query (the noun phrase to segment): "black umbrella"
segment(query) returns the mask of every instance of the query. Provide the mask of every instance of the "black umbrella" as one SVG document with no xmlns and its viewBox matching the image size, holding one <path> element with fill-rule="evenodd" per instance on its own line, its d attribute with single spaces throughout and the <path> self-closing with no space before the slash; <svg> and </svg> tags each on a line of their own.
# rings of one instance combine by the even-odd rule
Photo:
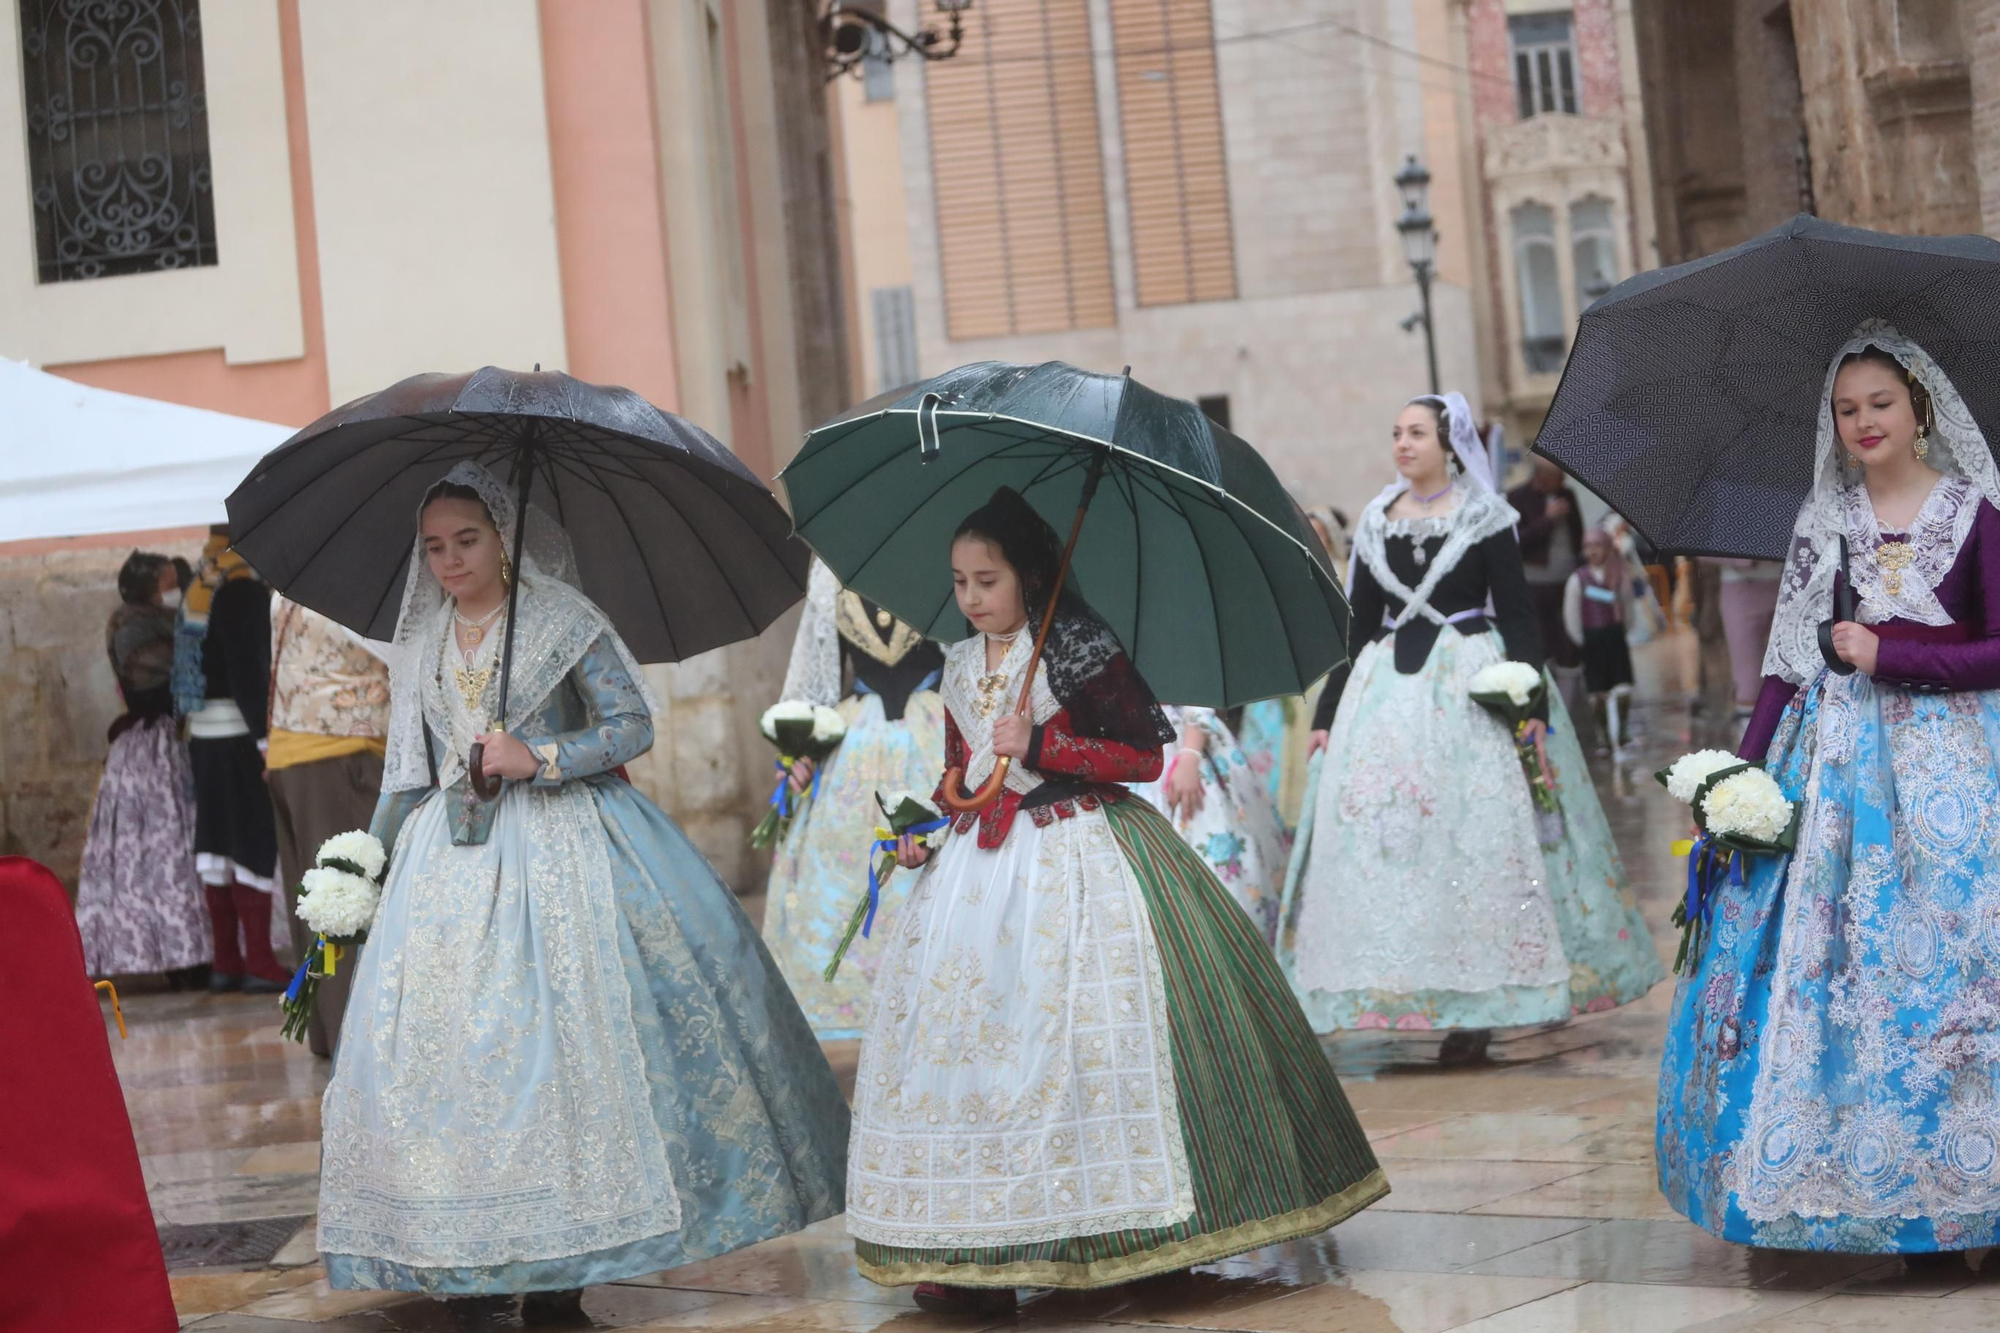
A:
<svg viewBox="0 0 2000 1333">
<path fill-rule="evenodd" d="M 789 518 L 765 485 L 723 445 L 697 427 L 623 388 L 592 385 L 555 372 L 511 372 L 488 367 L 468 374 L 415 376 L 328 413 L 261 460 L 226 502 L 233 545 L 264 578 L 288 597 L 372 638 L 392 638 L 414 543 L 414 520 L 424 495 L 459 461 L 482 463 L 514 489 L 522 502 L 515 537 L 517 550 L 529 502 L 540 506 L 568 531 L 585 593 L 605 611 L 639 660 L 668 663 L 758 634 L 803 595 L 810 553 L 791 533 Z M 504 725 L 513 643 L 512 595 L 502 660 L 499 725 Z"/>
<path fill-rule="evenodd" d="M 1677 553 L 1785 558 L 1795 517 L 1810 490 L 1818 416 L 1829 360 L 1865 320 L 1880 317 L 1923 346 L 1956 387 L 1993 442 L 2000 432 L 2000 241 L 1981 236 L 1909 237 L 1844 226 L 1801 215 L 1753 240 L 1701 259 L 1636 275 L 1588 308 L 1534 451 L 1557 462 L 1627 518 L 1656 548 Z"/>
</svg>

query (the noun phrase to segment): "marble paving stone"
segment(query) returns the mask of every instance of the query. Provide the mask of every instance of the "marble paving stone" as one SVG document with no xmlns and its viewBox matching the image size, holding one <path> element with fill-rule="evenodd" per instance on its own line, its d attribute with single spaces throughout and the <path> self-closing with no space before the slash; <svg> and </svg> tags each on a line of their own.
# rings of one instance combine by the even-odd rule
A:
<svg viewBox="0 0 2000 1333">
<path fill-rule="evenodd" d="M 1720 1240 L 1679 1219 L 1672 1221 L 1615 1220 L 1602 1222 L 1468 1266 L 1463 1272 L 1499 1275 L 1572 1277 L 1596 1283 L 1818 1290 L 1882 1265 L 1882 1257 L 1750 1249 Z"/>
<path fill-rule="evenodd" d="M 1382 1164 L 1391 1185 L 1391 1194 L 1371 1207 L 1385 1211 L 1458 1213 L 1512 1196 L 1590 1169 L 1577 1164 L 1480 1160 L 1430 1161 L 1382 1156 Z"/>
<path fill-rule="evenodd" d="M 1371 1142 L 1437 1123 L 1446 1117 L 1439 1112 L 1384 1109 L 1358 1115 L 1365 1133 Z"/>
<path fill-rule="evenodd" d="M 1302 1285 L 1330 1280 L 1349 1272 L 1374 1270 L 1442 1273 L 1456 1271 L 1586 1228 L 1592 1224 L 1579 1220 L 1406 1213 L 1371 1208 L 1325 1233 L 1239 1255 L 1215 1265 L 1217 1270 L 1284 1279 Z"/>
<path fill-rule="evenodd" d="M 315 1268 L 301 1268 L 285 1272 L 266 1269 L 225 1272 L 207 1272 L 198 1270 L 170 1275 L 169 1282 L 176 1312 L 184 1318 L 236 1310 L 274 1293 L 284 1291 L 316 1280 L 322 1276 Z"/>
<path fill-rule="evenodd" d="M 308 1322 L 368 1311 L 376 1311 L 427 1298 L 403 1292 L 357 1291 L 336 1291 L 329 1288 L 324 1277 L 320 1275 L 311 1282 L 243 1306 L 240 1313 L 265 1318 Z"/>
<path fill-rule="evenodd" d="M 316 1139 L 302 1142 L 270 1145 L 253 1150 L 236 1171 L 243 1175 L 275 1175 L 317 1173 L 320 1166 L 320 1145 Z"/>
<path fill-rule="evenodd" d="M 777 1316 L 790 1314 L 818 1303 L 800 1298 L 660 1290 L 645 1293 L 660 1299 L 655 1311 L 644 1320 L 621 1326 L 636 1329 L 674 1329 L 737 1330 L 756 1326 Z M 598 1308 L 591 1299 L 602 1289 L 596 1289 L 586 1298 L 585 1311 L 598 1321 Z M 618 1287 L 619 1291 L 646 1291 L 637 1287 Z"/>
<path fill-rule="evenodd" d="M 630 1280 L 631 1284 L 740 1294 L 797 1296 L 820 1300 L 881 1305 L 908 1308 L 913 1305 L 909 1287 L 883 1287 L 862 1277 L 856 1269 L 852 1240 L 841 1217 L 816 1224 L 801 1233 L 713 1259 Z"/>
<path fill-rule="evenodd" d="M 1473 1068 L 1431 1071 L 1426 1077 L 1409 1076 L 1343 1084 L 1351 1103 L 1363 1114 L 1386 1109 L 1440 1113 L 1569 1111 L 1579 1103 L 1620 1095 L 1645 1097 L 1644 1113 L 1651 1114 L 1656 1084 L 1634 1079 L 1533 1075 L 1515 1071 L 1488 1073 Z"/>
<path fill-rule="evenodd" d="M 1272 1333 L 1363 1333 L 1368 1330 L 1393 1329 L 1400 1333 L 1444 1333 L 1474 1320 L 1541 1299 L 1574 1284 L 1564 1279 L 1493 1278 L 1390 1272 L 1361 1272 L 1216 1317 L 1202 1310 L 1187 1311 L 1149 1322 Z"/>
<path fill-rule="evenodd" d="M 305 1324 L 289 1319 L 260 1317 L 234 1313 L 202 1318 L 183 1325 L 184 1329 L 207 1333 L 329 1333 L 398 1333 L 394 1326 L 380 1313 L 342 1317 Z"/>
<path fill-rule="evenodd" d="M 148 1191 L 156 1213 L 170 1223 L 183 1224 L 297 1216 L 315 1211 L 318 1205 L 318 1178 L 316 1174 L 273 1176 L 230 1175 L 204 1181 L 187 1181 L 160 1185 Z"/>
<path fill-rule="evenodd" d="M 1997 1322 L 1993 1310 L 1981 1308 L 1982 1303 L 1918 1298 L 1850 1295 L 1833 1295 L 1791 1312 L 1740 1327 L 1771 1333 L 1910 1333 L 1991 1333 Z M 1623 1328 L 1619 1333 L 1637 1333 Z"/>
<path fill-rule="evenodd" d="M 1682 1220 L 1658 1189 L 1656 1174 L 1651 1166 L 1617 1165 L 1595 1166 L 1583 1172 L 1479 1206 L 1469 1211 L 1513 1215 L 1674 1220 Z"/>
<path fill-rule="evenodd" d="M 1696 1328 L 1708 1333 L 1757 1328 L 1796 1329 L 1801 1308 L 1827 1299 L 1815 1293 L 1783 1293 L 1712 1288 L 1669 1288 L 1591 1283 L 1461 1325 L 1455 1333 L 1614 1333 L 1675 1333 Z"/>
<path fill-rule="evenodd" d="M 1015 1327 L 1013 1319 L 993 1320 L 936 1316 L 912 1309 L 900 1309 L 865 1303 L 830 1301 L 802 1305 L 776 1312 L 751 1312 L 746 1322 L 710 1324 L 643 1325 L 639 1328 L 700 1327 L 712 1333 L 983 1333 L 987 1329 Z M 1048 1325 L 1038 1321 L 1023 1321 L 1023 1326 L 1040 1333 L 1071 1327 L 1071 1321 Z M 1093 1327 L 1106 1333 L 1117 1333 L 1114 1325 L 1098 1324 Z"/>
<path fill-rule="evenodd" d="M 240 1149 L 207 1150 L 201 1149 L 145 1155 L 141 1157 L 142 1176 L 148 1188 L 161 1184 L 209 1180 L 221 1175 L 232 1175 L 258 1150 L 244 1148 Z"/>
<path fill-rule="evenodd" d="M 270 1264 L 272 1268 L 287 1268 L 316 1263 L 319 1257 L 317 1246 L 317 1214 L 308 1218 L 295 1234 L 271 1257 Z"/>
<path fill-rule="evenodd" d="M 1580 1116 L 1549 1114 L 1464 1114 L 1438 1119 L 1392 1134 L 1377 1136 L 1369 1125 L 1371 1142 L 1378 1156 L 1435 1160 L 1470 1159 L 1588 1163 L 1651 1163 L 1653 1130 L 1652 1120 L 1612 1116 Z"/>
</svg>

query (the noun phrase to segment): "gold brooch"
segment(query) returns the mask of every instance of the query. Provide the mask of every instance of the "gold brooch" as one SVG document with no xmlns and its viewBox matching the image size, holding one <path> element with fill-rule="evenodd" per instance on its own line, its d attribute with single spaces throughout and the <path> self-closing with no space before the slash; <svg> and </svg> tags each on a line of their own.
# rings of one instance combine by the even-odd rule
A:
<svg viewBox="0 0 2000 1333">
<path fill-rule="evenodd" d="M 1884 588 L 1890 596 L 1901 596 L 1903 589 L 1903 574 L 1915 561 L 1915 551 L 1912 545 L 1906 541 L 1882 542 L 1877 548 L 1876 556 L 1883 573 Z"/>
</svg>

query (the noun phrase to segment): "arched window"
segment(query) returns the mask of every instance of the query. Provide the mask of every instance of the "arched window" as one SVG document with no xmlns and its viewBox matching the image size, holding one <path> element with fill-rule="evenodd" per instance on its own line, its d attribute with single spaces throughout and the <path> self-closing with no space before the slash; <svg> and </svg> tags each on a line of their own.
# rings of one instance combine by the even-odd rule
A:
<svg viewBox="0 0 2000 1333">
<path fill-rule="evenodd" d="M 1566 346 L 1567 317 L 1557 259 L 1554 210 L 1540 203 L 1523 203 L 1510 212 L 1520 298 L 1523 352 L 1528 372 L 1537 374 L 1560 371 Z"/>
<path fill-rule="evenodd" d="M 1574 280 L 1577 285 L 1578 307 L 1583 308 L 1620 279 L 1610 201 L 1591 194 L 1570 204 L 1570 228 Z"/>
</svg>

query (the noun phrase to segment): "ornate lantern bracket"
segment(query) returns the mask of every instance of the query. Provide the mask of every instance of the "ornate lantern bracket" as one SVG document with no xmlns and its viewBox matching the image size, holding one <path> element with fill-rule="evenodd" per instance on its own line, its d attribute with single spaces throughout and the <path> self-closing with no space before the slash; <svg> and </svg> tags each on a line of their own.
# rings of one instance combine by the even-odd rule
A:
<svg viewBox="0 0 2000 1333">
<path fill-rule="evenodd" d="M 873 57 L 888 62 L 912 55 L 927 61 L 947 59 L 957 54 L 963 41 L 963 14 L 973 6 L 974 0 L 934 0 L 936 10 L 948 19 L 945 31 L 929 25 L 912 34 L 894 25 L 881 11 L 879 0 L 830 0 L 819 20 L 829 81 L 849 72 L 859 76 L 863 62 Z"/>
</svg>

